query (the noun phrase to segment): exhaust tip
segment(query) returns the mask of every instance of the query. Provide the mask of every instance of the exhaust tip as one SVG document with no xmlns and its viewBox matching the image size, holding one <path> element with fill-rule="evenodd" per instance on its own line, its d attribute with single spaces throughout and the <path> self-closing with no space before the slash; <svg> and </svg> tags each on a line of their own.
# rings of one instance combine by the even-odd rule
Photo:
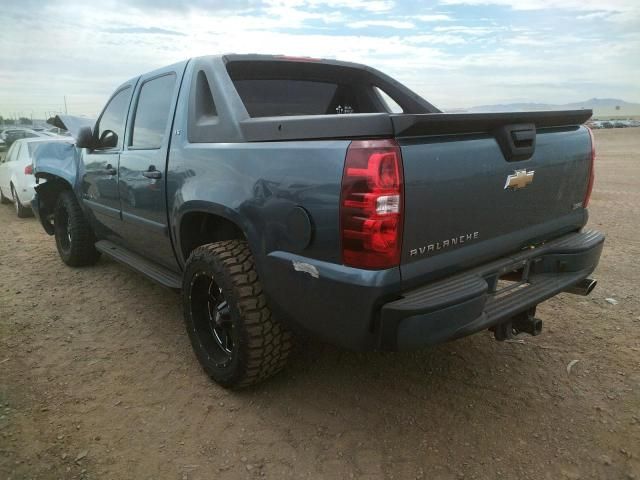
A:
<svg viewBox="0 0 640 480">
<path fill-rule="evenodd" d="M 597 285 L 597 280 L 595 279 L 587 278 L 566 289 L 565 292 L 578 295 L 585 296 L 589 295 Z"/>
</svg>

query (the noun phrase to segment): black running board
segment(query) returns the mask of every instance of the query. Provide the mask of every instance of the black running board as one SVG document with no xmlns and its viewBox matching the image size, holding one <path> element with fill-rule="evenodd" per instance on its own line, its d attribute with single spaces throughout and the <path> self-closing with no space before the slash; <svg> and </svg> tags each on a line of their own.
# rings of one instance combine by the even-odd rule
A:
<svg viewBox="0 0 640 480">
<path fill-rule="evenodd" d="M 180 275 L 169 270 L 150 261 L 145 258 L 107 240 L 100 240 L 95 245 L 97 250 L 115 260 L 135 270 L 162 285 L 172 289 L 181 289 L 182 285 L 182 279 Z"/>
</svg>

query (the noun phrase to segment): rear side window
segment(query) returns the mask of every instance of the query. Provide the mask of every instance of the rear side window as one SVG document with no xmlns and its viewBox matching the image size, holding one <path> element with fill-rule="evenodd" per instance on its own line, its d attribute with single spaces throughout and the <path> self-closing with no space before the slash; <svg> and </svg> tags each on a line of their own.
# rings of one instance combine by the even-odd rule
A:
<svg viewBox="0 0 640 480">
<path fill-rule="evenodd" d="M 24 145 L 23 143 L 23 147 L 20 152 L 19 159 L 21 161 L 26 161 L 29 159 L 30 149 L 30 145 L 29 143 L 25 143 Z"/>
<path fill-rule="evenodd" d="M 389 95 L 383 90 L 376 86 L 374 88 L 375 90 L 381 98 L 390 113 L 403 113 L 402 107 Z"/>
<path fill-rule="evenodd" d="M 169 120 L 170 110 L 176 78 L 174 74 L 169 74 L 145 82 L 141 88 L 136 108 L 130 146 L 139 149 L 156 149 L 161 148 Z"/>
<path fill-rule="evenodd" d="M 227 64 L 227 71 L 250 117 L 270 117 L 285 116 L 350 114 L 384 112 L 383 106 L 374 94 L 365 70 L 345 66 L 311 62 L 281 61 L 232 61 Z"/>
<path fill-rule="evenodd" d="M 301 80 L 256 79 L 254 80 L 239 80 L 235 82 L 236 88 L 248 112 L 251 117 L 285 116 L 292 115 L 318 115 L 348 113 L 360 113 L 360 109 L 352 87 L 335 83 Z"/>
<path fill-rule="evenodd" d="M 15 143 L 13 143 L 9 149 L 4 159 L 4 162 L 10 162 L 18 145 Z"/>
<path fill-rule="evenodd" d="M 8 157 L 7 161 L 12 162 L 17 161 L 20 157 L 20 155 L 23 149 L 23 143 L 18 144 L 20 145 L 16 145 L 16 148 L 11 152 L 9 153 L 13 154 L 9 157 Z"/>
</svg>

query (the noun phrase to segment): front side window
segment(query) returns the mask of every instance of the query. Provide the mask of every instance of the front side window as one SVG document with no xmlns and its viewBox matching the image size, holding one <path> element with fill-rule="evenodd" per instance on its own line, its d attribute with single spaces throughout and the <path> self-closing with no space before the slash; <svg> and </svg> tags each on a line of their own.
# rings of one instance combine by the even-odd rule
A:
<svg viewBox="0 0 640 480">
<path fill-rule="evenodd" d="M 130 147 L 138 149 L 156 149 L 161 147 L 168 124 L 176 77 L 173 73 L 146 82 L 142 85 L 137 103 L 132 132 Z"/>
<path fill-rule="evenodd" d="M 130 87 L 126 87 L 117 93 L 111 100 L 105 109 L 96 128 L 96 134 L 98 145 L 97 149 L 109 149 L 118 147 L 121 143 L 124 131 L 124 126 L 128 108 L 130 95 Z"/>
</svg>

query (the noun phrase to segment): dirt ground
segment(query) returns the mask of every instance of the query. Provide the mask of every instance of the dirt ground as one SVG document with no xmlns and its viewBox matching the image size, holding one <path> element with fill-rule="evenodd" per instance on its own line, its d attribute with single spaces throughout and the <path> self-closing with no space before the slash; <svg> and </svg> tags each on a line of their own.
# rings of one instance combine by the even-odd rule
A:
<svg viewBox="0 0 640 480">
<path fill-rule="evenodd" d="M 420 352 L 392 354 L 355 354 L 312 342 L 296 355 L 283 373 L 260 387 L 232 394 L 210 382 L 197 363 L 183 328 L 179 296 L 105 258 L 92 268 L 70 269 L 59 260 L 53 239 L 47 236 L 34 219 L 18 220 L 10 205 L 0 207 L 0 479 L 235 479 L 239 478 L 538 479 L 640 479 L 640 239 L 640 128 L 595 131 L 598 146 L 597 179 L 591 206 L 591 226 L 608 234 L 603 257 L 595 276 L 600 284 L 589 298 L 563 294 L 539 306 L 538 314 L 546 322 L 542 336 L 509 343 L 496 343 L 488 332 Z"/>
</svg>

